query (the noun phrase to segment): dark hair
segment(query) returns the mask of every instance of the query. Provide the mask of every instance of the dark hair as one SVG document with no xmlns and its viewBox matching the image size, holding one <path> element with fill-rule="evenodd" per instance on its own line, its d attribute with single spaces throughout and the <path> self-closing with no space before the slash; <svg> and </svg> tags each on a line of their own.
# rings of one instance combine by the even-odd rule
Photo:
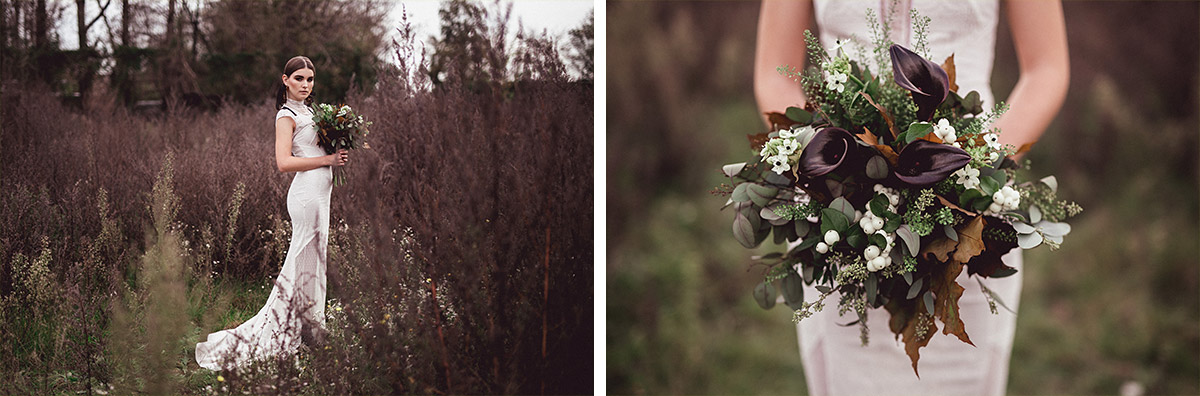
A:
<svg viewBox="0 0 1200 396">
<path fill-rule="evenodd" d="M 308 58 L 304 56 L 296 56 L 288 60 L 285 65 L 283 74 L 290 77 L 297 70 L 305 68 L 310 69 L 315 71 L 312 61 Z M 277 82 L 278 87 L 276 94 L 276 110 L 280 109 L 286 101 L 287 87 L 281 82 Z M 305 100 L 305 105 L 311 105 L 313 101 L 311 94 Z"/>
</svg>

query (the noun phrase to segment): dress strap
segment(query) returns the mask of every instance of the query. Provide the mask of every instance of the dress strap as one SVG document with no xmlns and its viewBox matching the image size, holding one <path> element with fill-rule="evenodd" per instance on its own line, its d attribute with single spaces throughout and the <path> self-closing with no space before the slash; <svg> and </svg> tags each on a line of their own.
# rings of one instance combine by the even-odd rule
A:
<svg viewBox="0 0 1200 396">
<path fill-rule="evenodd" d="M 296 112 L 285 105 L 286 106 L 281 106 L 282 109 L 286 109 L 287 110 L 293 114 L 293 116 L 296 116 L 297 114 Z"/>
</svg>

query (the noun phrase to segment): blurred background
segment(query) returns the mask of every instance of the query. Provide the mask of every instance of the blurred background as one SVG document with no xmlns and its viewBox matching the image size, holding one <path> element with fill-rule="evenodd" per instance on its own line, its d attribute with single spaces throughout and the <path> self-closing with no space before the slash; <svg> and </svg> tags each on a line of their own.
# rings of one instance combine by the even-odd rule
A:
<svg viewBox="0 0 1200 396">
<path fill-rule="evenodd" d="M 1071 84 L 1063 110 L 1028 156 L 1033 162 L 1032 177 L 1058 176 L 1060 197 L 1077 201 L 1085 211 L 1071 220 L 1073 231 L 1059 252 L 1043 248 L 1026 252 L 1025 280 L 1007 390 L 1014 394 L 1200 394 L 1200 253 L 1198 181 L 1198 27 L 1200 2 L 1074 2 L 1064 4 L 1071 59 Z M 783 250 L 768 243 L 749 252 L 732 239 L 731 213 L 718 211 L 725 200 L 708 192 L 727 179 L 719 171 L 722 164 L 743 161 L 750 154 L 745 135 L 765 131 L 754 104 L 752 73 L 758 2 L 608 2 L 607 91 L 607 390 L 619 394 L 794 394 L 806 391 L 791 312 L 781 306 L 765 312 L 752 301 L 751 289 L 761 274 L 749 268 L 749 255 Z M 1018 76 L 1014 52 L 1002 7 L 992 88 L 999 99 L 1006 98 Z"/>
<path fill-rule="evenodd" d="M 577 180 L 594 169 L 593 21 L 589 10 L 558 32 L 523 24 L 512 1 L 434 1 L 433 37 L 405 18 L 384 18 L 399 3 L 373 0 L 0 0 L 0 201 L 0 394 L 590 394 L 593 374 L 593 184 Z M 274 95 L 283 63 L 298 53 L 315 61 L 315 103 L 346 103 L 370 121 L 369 149 L 355 150 L 345 183 L 332 190 L 327 268 L 326 339 L 241 369 L 216 372 L 197 367 L 193 347 L 210 333 L 242 324 L 262 308 L 283 265 L 291 230 L 285 197 L 295 174 L 278 172 L 274 163 Z M 61 25 L 77 23 L 79 48 L 64 48 Z"/>
</svg>

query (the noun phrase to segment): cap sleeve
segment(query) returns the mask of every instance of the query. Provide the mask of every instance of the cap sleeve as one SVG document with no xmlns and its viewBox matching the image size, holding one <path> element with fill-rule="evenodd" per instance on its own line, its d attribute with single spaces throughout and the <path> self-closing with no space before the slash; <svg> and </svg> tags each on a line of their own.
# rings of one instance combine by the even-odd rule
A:
<svg viewBox="0 0 1200 396">
<path fill-rule="evenodd" d="M 290 109 L 285 107 L 278 110 L 275 119 L 278 120 L 284 117 L 289 117 L 293 118 L 293 122 L 297 122 L 295 115 Z"/>
</svg>

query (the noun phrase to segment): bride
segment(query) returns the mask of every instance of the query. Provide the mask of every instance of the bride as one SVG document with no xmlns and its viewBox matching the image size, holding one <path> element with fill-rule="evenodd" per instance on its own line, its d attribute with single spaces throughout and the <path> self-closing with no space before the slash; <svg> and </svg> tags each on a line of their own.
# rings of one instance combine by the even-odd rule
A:
<svg viewBox="0 0 1200 396">
<path fill-rule="evenodd" d="M 867 347 L 861 346 L 858 326 L 840 327 L 853 319 L 838 317 L 835 309 L 826 309 L 796 325 L 809 394 L 877 394 L 1004 395 L 1015 324 L 1015 314 L 1003 310 L 993 316 L 977 282 L 964 271 L 956 281 L 966 288 L 959 303 L 966 329 L 976 346 L 968 345 L 951 336 L 935 335 L 920 356 L 921 378 L 915 376 L 903 346 L 888 333 L 888 314 L 881 309 L 869 313 L 868 326 L 878 330 Z M 929 59 L 938 63 L 954 53 L 960 94 L 978 90 L 987 107 L 994 104 L 989 82 L 991 73 L 999 5 L 996 0 L 810 0 L 763 1 L 759 22 L 755 69 L 755 90 L 760 112 L 781 111 L 790 106 L 802 106 L 805 101 L 800 85 L 776 73 L 777 66 L 786 65 L 802 70 L 805 63 L 804 32 L 811 17 L 819 26 L 819 38 L 823 46 L 831 49 L 837 40 L 853 39 L 870 49 L 867 39 L 871 36 L 866 10 L 873 7 L 881 23 L 891 17 L 889 36 L 893 42 L 911 48 L 914 41 L 910 8 L 931 19 L 928 28 Z M 1053 118 L 1065 97 L 1069 74 L 1065 29 L 1061 4 L 1053 1 L 1010 1 L 1005 3 L 1021 76 L 1007 101 L 1010 108 L 993 126 L 1001 129 L 1000 142 L 1019 146 L 1036 141 Z M 1016 311 L 1020 296 L 1021 274 L 986 281 L 986 286 L 1001 296 L 1006 305 Z M 1022 260 L 1018 249 L 1003 258 L 1007 265 L 1020 269 Z M 805 295 L 817 295 L 813 289 L 806 287 Z M 842 50 L 853 50 L 854 45 L 845 45 Z"/>
<path fill-rule="evenodd" d="M 306 344 L 323 335 L 326 283 L 326 249 L 328 237 L 332 172 L 330 167 L 346 165 L 348 158 L 345 149 L 329 156 L 318 146 L 310 95 L 315 84 L 313 63 L 305 56 L 295 56 L 286 63 L 276 95 L 275 140 L 275 160 L 279 172 L 296 172 L 287 196 L 287 205 L 292 224 L 292 236 L 285 262 L 266 303 L 255 316 L 235 328 L 209 334 L 206 341 L 196 345 L 196 361 L 200 366 L 211 370 L 228 369 L 259 359 L 295 350 L 303 339 Z"/>
</svg>

